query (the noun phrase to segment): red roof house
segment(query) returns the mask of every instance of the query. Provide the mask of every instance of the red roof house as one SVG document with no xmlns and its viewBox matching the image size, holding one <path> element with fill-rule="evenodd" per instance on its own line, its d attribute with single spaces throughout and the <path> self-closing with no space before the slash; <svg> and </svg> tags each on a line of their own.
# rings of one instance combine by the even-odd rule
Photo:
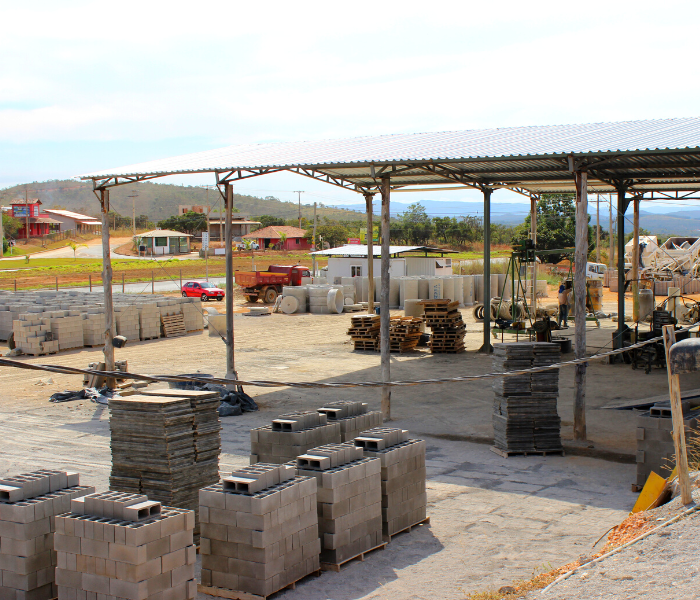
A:
<svg viewBox="0 0 700 600">
<path fill-rule="evenodd" d="M 269 226 L 242 236 L 243 239 L 251 239 L 256 241 L 261 249 L 277 247 L 284 250 L 307 250 L 311 248 L 311 243 L 305 236 L 305 230 L 291 226 Z M 284 244 L 280 240 L 283 234 L 287 235 Z"/>
<path fill-rule="evenodd" d="M 18 199 L 11 202 L 12 216 L 21 221 L 22 225 L 17 234 L 17 238 L 37 237 L 60 231 L 61 222 L 51 218 L 50 214 L 41 213 L 40 205 L 43 203 L 38 199 Z M 27 226 L 29 230 L 29 235 L 27 235 Z"/>
</svg>

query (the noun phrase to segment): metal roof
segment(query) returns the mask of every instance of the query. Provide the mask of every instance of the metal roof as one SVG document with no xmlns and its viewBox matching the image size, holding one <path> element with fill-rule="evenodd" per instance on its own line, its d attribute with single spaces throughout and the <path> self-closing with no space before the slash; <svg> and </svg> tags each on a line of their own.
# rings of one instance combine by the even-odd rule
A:
<svg viewBox="0 0 700 600">
<path fill-rule="evenodd" d="M 102 223 L 95 218 L 88 215 L 81 214 L 66 210 L 60 209 L 43 209 L 43 212 L 56 215 L 63 217 L 81 221 L 85 221 Z"/>
<path fill-rule="evenodd" d="M 138 238 L 146 238 L 169 237 L 193 237 L 192 235 L 181 232 L 170 230 L 155 230 L 134 236 Z"/>
<path fill-rule="evenodd" d="M 368 255 L 368 249 L 367 245 L 351 244 L 335 248 L 313 252 L 312 255 L 332 256 L 337 256 L 359 258 L 366 258 Z M 409 252 L 454 253 L 456 251 L 426 246 L 389 246 L 389 254 L 392 255 Z M 381 246 L 377 245 L 373 245 L 373 257 L 381 256 Z"/>
<path fill-rule="evenodd" d="M 469 186 L 490 185 L 515 189 L 524 193 L 572 191 L 574 186 L 570 160 L 583 161 L 589 168 L 589 193 L 614 191 L 614 180 L 632 180 L 632 190 L 656 189 L 675 190 L 697 189 L 700 182 L 700 118 L 667 119 L 567 125 L 519 127 L 391 135 L 343 139 L 234 146 L 85 174 L 80 178 L 94 180 L 97 187 L 105 187 L 174 174 L 216 172 L 221 181 L 234 181 L 278 171 L 291 171 L 356 191 L 376 190 L 381 176 L 390 175 L 392 188 L 415 185 L 458 184 Z"/>
</svg>

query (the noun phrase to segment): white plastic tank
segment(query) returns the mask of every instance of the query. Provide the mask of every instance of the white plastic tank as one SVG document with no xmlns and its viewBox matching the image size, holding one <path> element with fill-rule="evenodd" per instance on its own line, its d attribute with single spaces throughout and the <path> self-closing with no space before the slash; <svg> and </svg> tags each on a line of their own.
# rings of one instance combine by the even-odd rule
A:
<svg viewBox="0 0 700 600">
<path fill-rule="evenodd" d="M 497 274 L 497 279 L 498 283 L 496 292 L 492 291 L 493 296 L 500 296 L 506 299 L 510 298 L 511 294 L 510 283 L 506 286 L 506 281 L 510 279 L 506 274 Z"/>
</svg>

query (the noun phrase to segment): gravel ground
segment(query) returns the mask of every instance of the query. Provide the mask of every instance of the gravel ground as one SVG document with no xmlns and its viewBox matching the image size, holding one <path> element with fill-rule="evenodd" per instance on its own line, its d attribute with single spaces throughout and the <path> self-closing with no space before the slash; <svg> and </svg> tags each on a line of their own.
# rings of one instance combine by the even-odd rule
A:
<svg viewBox="0 0 700 600">
<path fill-rule="evenodd" d="M 611 600 L 646 599 L 663 600 L 696 599 L 700 597 L 700 509 L 601 562 L 580 569 L 566 580 L 557 584 L 544 594 L 540 591 L 533 592 L 526 596 L 527 600 L 559 600 L 602 599 Z M 680 497 L 668 504 L 650 512 L 660 524 L 687 509 L 680 502 Z M 700 490 L 696 488 L 692 493 L 695 504 L 700 504 Z"/>
</svg>

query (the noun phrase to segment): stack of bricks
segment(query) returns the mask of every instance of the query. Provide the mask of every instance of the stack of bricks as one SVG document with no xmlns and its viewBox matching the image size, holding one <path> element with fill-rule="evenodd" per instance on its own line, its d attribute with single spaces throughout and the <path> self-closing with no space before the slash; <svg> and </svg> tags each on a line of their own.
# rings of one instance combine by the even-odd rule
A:
<svg viewBox="0 0 700 600">
<path fill-rule="evenodd" d="M 384 539 L 388 541 L 391 536 L 426 520 L 427 497 L 426 492 L 425 444 L 423 440 L 409 439 L 407 431 L 393 428 L 379 427 L 364 432 L 354 441 L 355 445 L 362 448 L 365 457 L 379 458 L 381 462 L 382 522 Z"/>
<path fill-rule="evenodd" d="M 130 600 L 145 600 L 150 597 L 165 600 L 193 600 L 196 596 L 195 566 L 196 551 L 193 541 L 194 514 L 190 511 L 162 506 L 142 495 L 112 493 L 91 494 L 71 502 L 71 513 L 56 517 L 55 545 L 57 552 L 56 580 L 59 600 L 73 600 L 95 598 L 120 598 Z"/>
<path fill-rule="evenodd" d="M 197 331 L 201 331 L 204 327 L 203 310 L 201 306 L 201 300 L 192 298 L 193 302 L 185 303 L 181 304 L 182 311 L 187 332 Z"/>
<path fill-rule="evenodd" d="M 216 587 L 265 597 L 319 570 L 320 542 L 318 528 L 316 479 L 309 477 L 295 477 L 293 467 L 285 465 L 260 464 L 240 469 L 218 483 L 200 490 L 200 514 L 202 533 L 200 551 L 202 557 L 201 592 L 208 593 L 207 587 Z"/>
<path fill-rule="evenodd" d="M 84 347 L 84 340 L 83 321 L 80 311 L 60 311 L 62 314 L 51 319 L 51 330 L 53 335 L 53 339 L 58 341 L 59 346 L 59 350 L 65 350 Z M 55 313 L 48 312 L 43 314 L 50 316 Z"/>
<path fill-rule="evenodd" d="M 436 300 L 428 300 L 418 303 L 425 307 L 425 324 L 432 329 L 430 344 L 431 353 L 459 353 L 464 351 L 464 337 L 466 333 L 466 326 L 459 311 L 459 302 L 448 299 L 440 299 Z"/>
<path fill-rule="evenodd" d="M 148 304 L 144 304 L 138 307 L 139 312 L 140 334 L 140 339 L 143 340 L 158 339 L 161 335 L 161 329 L 160 310 L 156 303 L 150 303 Z"/>
<path fill-rule="evenodd" d="M 326 404 L 317 411 L 326 415 L 328 423 L 339 423 L 340 427 L 341 442 L 346 442 L 351 441 L 363 431 L 382 425 L 383 421 L 383 416 L 381 412 L 377 411 L 368 411 L 368 404 L 355 401 L 337 401 Z"/>
<path fill-rule="evenodd" d="M 280 464 L 294 460 L 309 449 L 324 444 L 341 442 L 340 423 L 329 423 L 326 415 L 313 411 L 300 411 L 281 415 L 272 421 L 271 425 L 256 428 L 251 430 L 251 452 L 250 463 L 254 464 L 259 462 Z"/>
<path fill-rule="evenodd" d="M 218 461 L 220 449 L 220 424 L 216 410 L 219 400 L 216 392 L 188 392 L 188 397 L 181 397 L 186 391 L 173 396 L 136 395 L 110 400 L 110 423 L 112 458 L 111 489 L 131 493 L 144 493 L 150 498 L 167 504 L 196 511 L 198 507 L 198 489 L 219 480 Z M 198 522 L 195 528 L 195 536 L 199 533 Z"/>
<path fill-rule="evenodd" d="M 114 312 L 117 334 L 125 337 L 130 341 L 140 341 L 140 324 L 139 311 L 136 306 L 114 306 Z"/>
<path fill-rule="evenodd" d="M 22 353 L 35 356 L 58 352 L 59 348 L 59 342 L 53 339 L 53 335 L 51 331 L 50 319 L 43 318 L 34 314 L 27 314 L 19 315 L 19 319 L 13 322 L 13 330 L 15 345 Z"/>
<path fill-rule="evenodd" d="M 104 345 L 105 341 L 105 330 L 104 309 L 96 308 L 90 308 L 86 313 L 82 313 L 83 338 L 85 346 L 95 346 Z"/>
<path fill-rule="evenodd" d="M 381 461 L 375 458 L 364 458 L 362 448 L 351 444 L 331 444 L 311 449 L 296 459 L 297 475 L 315 477 L 317 481 L 317 492 L 319 527 L 321 539 L 321 562 L 330 565 L 339 565 L 368 551 L 382 545 L 382 496 Z"/>
<path fill-rule="evenodd" d="M 69 511 L 72 499 L 94 492 L 94 488 L 79 485 L 79 474 L 60 471 L 41 470 L 17 476 L 0 478 L 0 597 L 4 600 L 48 600 L 56 597 L 55 575 L 56 555 L 54 548 L 54 537 L 56 516 Z"/>
</svg>

